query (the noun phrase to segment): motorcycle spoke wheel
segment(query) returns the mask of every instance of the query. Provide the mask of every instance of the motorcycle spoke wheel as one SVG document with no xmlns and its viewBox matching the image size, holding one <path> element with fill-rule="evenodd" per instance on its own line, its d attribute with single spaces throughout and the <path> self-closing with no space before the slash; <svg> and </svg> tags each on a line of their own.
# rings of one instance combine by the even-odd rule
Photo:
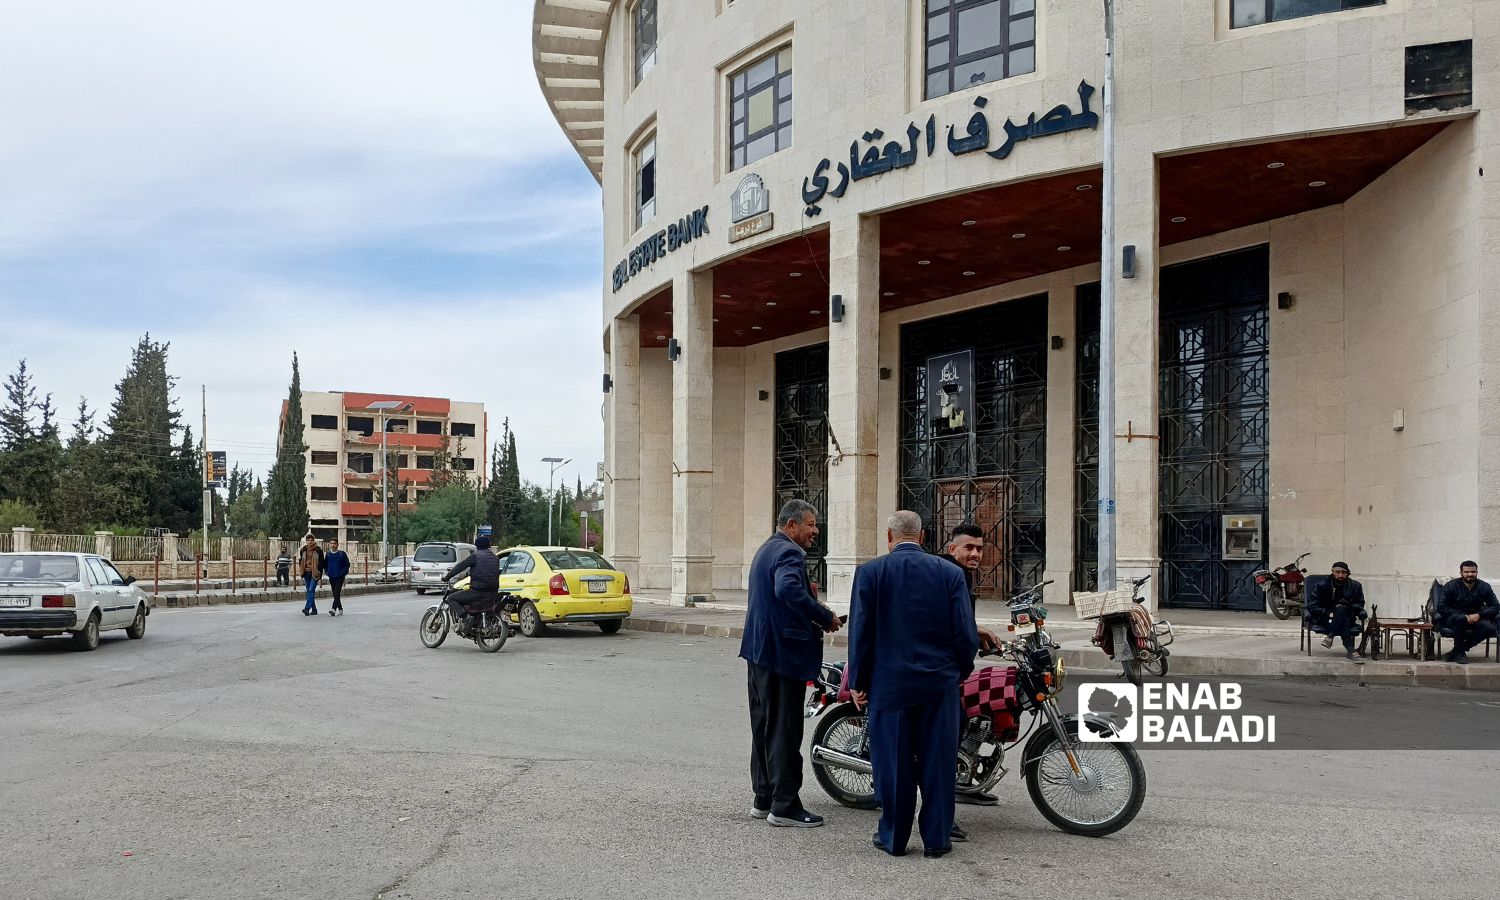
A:
<svg viewBox="0 0 1500 900">
<path fill-rule="evenodd" d="M 489 653 L 494 653 L 501 649 L 505 644 L 509 634 L 508 626 L 500 617 L 493 614 L 484 614 L 476 627 L 476 634 L 475 641 L 482 650 Z"/>
<path fill-rule="evenodd" d="M 1049 729 L 1028 745 L 1026 776 L 1029 792 L 1038 808 L 1053 824 L 1070 833 L 1092 836 L 1103 836 L 1123 828 L 1136 816 L 1144 800 L 1145 790 L 1144 768 L 1134 748 L 1127 743 L 1083 743 L 1076 740 L 1076 723 L 1069 723 L 1069 732 L 1082 777 L 1075 776 L 1056 734 Z"/>
<path fill-rule="evenodd" d="M 440 646 L 447 637 L 449 629 L 447 618 L 440 610 L 429 609 L 424 613 L 419 630 L 421 640 L 424 646 L 430 649 L 434 649 Z"/>
<path fill-rule="evenodd" d="M 877 805 L 873 777 L 838 767 L 823 765 L 813 762 L 814 775 L 826 792 L 843 805 L 858 809 L 874 809 Z M 865 739 L 866 729 L 866 716 L 851 708 L 843 713 L 836 711 L 830 714 L 835 718 L 823 720 L 815 731 L 813 743 L 843 753 L 868 759 L 868 751 Z"/>
</svg>

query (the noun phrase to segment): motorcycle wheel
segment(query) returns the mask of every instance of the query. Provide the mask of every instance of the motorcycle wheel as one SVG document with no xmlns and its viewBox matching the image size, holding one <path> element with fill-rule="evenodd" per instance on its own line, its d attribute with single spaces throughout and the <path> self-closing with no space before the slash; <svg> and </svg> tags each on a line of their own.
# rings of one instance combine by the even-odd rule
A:
<svg viewBox="0 0 1500 900">
<path fill-rule="evenodd" d="M 487 613 L 482 615 L 480 622 L 477 627 L 475 642 L 484 652 L 491 653 L 499 651 L 504 645 L 509 635 L 509 628 L 507 623 L 498 615 Z"/>
<path fill-rule="evenodd" d="M 1133 652 L 1134 644 L 1129 625 L 1124 623 L 1113 625 L 1113 648 L 1116 652 L 1117 657 L 1123 652 L 1131 654 L 1120 660 L 1124 677 L 1131 683 L 1137 686 L 1142 684 L 1141 664 Z M 1129 648 L 1124 651 L 1120 648 Z"/>
<path fill-rule="evenodd" d="M 1124 742 L 1080 742 L 1078 736 L 1079 720 L 1069 720 L 1065 726 L 1083 775 L 1082 780 L 1075 778 L 1055 732 L 1047 725 L 1027 743 L 1023 756 L 1025 781 L 1033 803 L 1047 820 L 1066 833 L 1100 838 L 1123 828 L 1136 817 L 1144 801 L 1146 788 L 1144 767 L 1134 747 Z"/>
<path fill-rule="evenodd" d="M 868 758 L 868 752 L 860 754 L 866 727 L 866 715 L 849 703 L 825 713 L 815 729 L 812 740 L 814 746 L 820 745 L 841 752 Z M 845 769 L 826 766 L 814 761 L 813 768 L 816 780 L 828 795 L 844 806 L 865 811 L 878 808 L 872 777 Z"/>
<path fill-rule="evenodd" d="M 1166 676 L 1169 670 L 1169 665 L 1165 652 L 1157 649 L 1150 659 L 1149 659 L 1142 664 L 1146 671 L 1156 677 L 1162 677 Z"/>
<path fill-rule="evenodd" d="M 438 648 L 445 640 L 449 631 L 449 625 L 448 618 L 440 608 L 432 608 L 425 612 L 421 621 L 420 630 L 420 635 L 423 645 L 430 649 Z"/>
<path fill-rule="evenodd" d="M 1280 620 L 1285 620 L 1289 618 L 1293 610 L 1293 606 L 1287 599 L 1283 590 L 1278 590 L 1273 592 L 1270 598 L 1270 605 L 1273 615 Z"/>
</svg>

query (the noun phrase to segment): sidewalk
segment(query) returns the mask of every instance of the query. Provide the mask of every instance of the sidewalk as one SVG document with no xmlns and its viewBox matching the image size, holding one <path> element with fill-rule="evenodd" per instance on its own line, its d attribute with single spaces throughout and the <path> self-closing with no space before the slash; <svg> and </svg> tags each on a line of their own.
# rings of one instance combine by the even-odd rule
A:
<svg viewBox="0 0 1500 900">
<path fill-rule="evenodd" d="M 299 584 L 289 587 L 275 587 L 268 589 L 242 586 L 232 591 L 226 581 L 213 583 L 203 582 L 200 590 L 194 591 L 192 582 L 161 583 L 164 590 L 154 596 L 154 608 L 181 608 L 216 605 L 282 602 L 290 601 L 305 602 L 305 589 Z M 400 583 L 377 583 L 367 584 L 347 583 L 343 591 L 344 596 L 355 596 L 411 590 Z M 319 602 L 332 602 L 326 578 L 320 584 L 317 595 Z M 138 583 L 150 595 L 149 585 Z M 175 589 L 166 590 L 169 586 Z"/>
<path fill-rule="evenodd" d="M 1310 656 L 1298 649 L 1299 624 L 1296 620 L 1280 621 L 1266 615 L 1195 610 L 1172 610 L 1167 613 L 1177 639 L 1170 647 L 1169 676 L 1272 678 L 1316 682 L 1418 686 L 1500 692 L 1500 662 L 1471 653 L 1470 665 L 1398 659 L 1355 664 L 1344 659 L 1342 649 L 1325 650 L 1316 642 Z M 713 603 L 690 608 L 668 605 L 664 596 L 635 594 L 636 609 L 624 628 L 637 631 L 736 638 L 743 636 L 745 593 L 721 592 Z M 1094 622 L 1079 622 L 1070 607 L 1055 608 L 1046 625 L 1069 667 L 1106 671 L 1118 669 L 1117 665 L 1091 644 Z M 980 625 L 1003 635 L 1009 620 L 1004 604 L 981 600 L 976 618 Z M 845 633 L 828 636 L 825 645 L 835 648 L 848 647 Z"/>
</svg>

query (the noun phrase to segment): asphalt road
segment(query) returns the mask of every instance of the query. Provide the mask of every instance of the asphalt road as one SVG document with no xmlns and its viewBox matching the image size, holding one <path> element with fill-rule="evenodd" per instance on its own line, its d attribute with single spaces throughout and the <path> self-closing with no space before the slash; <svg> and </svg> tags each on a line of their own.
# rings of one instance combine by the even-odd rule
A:
<svg viewBox="0 0 1500 900">
<path fill-rule="evenodd" d="M 65 642 L 0 638 L 0 898 L 842 897 L 1494 897 L 1500 890 L 1500 751 L 1379 750 L 1391 733 L 1421 737 L 1410 746 L 1454 746 L 1467 729 L 1493 727 L 1500 712 L 1491 695 L 1344 686 L 1264 686 L 1263 700 L 1287 718 L 1281 734 L 1332 722 L 1366 750 L 1144 750 L 1150 793 L 1131 827 L 1102 841 L 1068 836 L 1050 827 L 1031 805 L 1017 772 L 1001 784 L 998 808 L 959 807 L 972 840 L 946 859 L 888 858 L 868 845 L 876 814 L 843 809 L 822 795 L 809 773 L 803 799 L 830 824 L 815 830 L 776 829 L 749 818 L 744 670 L 731 640 L 572 629 L 544 639 L 515 638 L 494 656 L 453 638 L 436 652 L 419 645 L 415 624 L 427 601 L 408 594 L 353 598 L 345 618 L 303 618 L 294 603 L 157 611 L 142 642 L 111 634 L 96 653 L 74 653 Z"/>
</svg>

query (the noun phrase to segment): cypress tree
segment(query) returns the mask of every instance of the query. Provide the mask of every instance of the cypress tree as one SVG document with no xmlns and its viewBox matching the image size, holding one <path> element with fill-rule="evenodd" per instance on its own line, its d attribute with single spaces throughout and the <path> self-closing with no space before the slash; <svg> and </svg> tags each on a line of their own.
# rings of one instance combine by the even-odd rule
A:
<svg viewBox="0 0 1500 900">
<path fill-rule="evenodd" d="M 294 352 L 286 415 L 276 462 L 271 471 L 267 512 L 267 528 L 272 534 L 283 538 L 300 540 L 310 526 L 307 502 L 306 473 L 306 451 L 301 396 L 299 360 Z"/>
</svg>

